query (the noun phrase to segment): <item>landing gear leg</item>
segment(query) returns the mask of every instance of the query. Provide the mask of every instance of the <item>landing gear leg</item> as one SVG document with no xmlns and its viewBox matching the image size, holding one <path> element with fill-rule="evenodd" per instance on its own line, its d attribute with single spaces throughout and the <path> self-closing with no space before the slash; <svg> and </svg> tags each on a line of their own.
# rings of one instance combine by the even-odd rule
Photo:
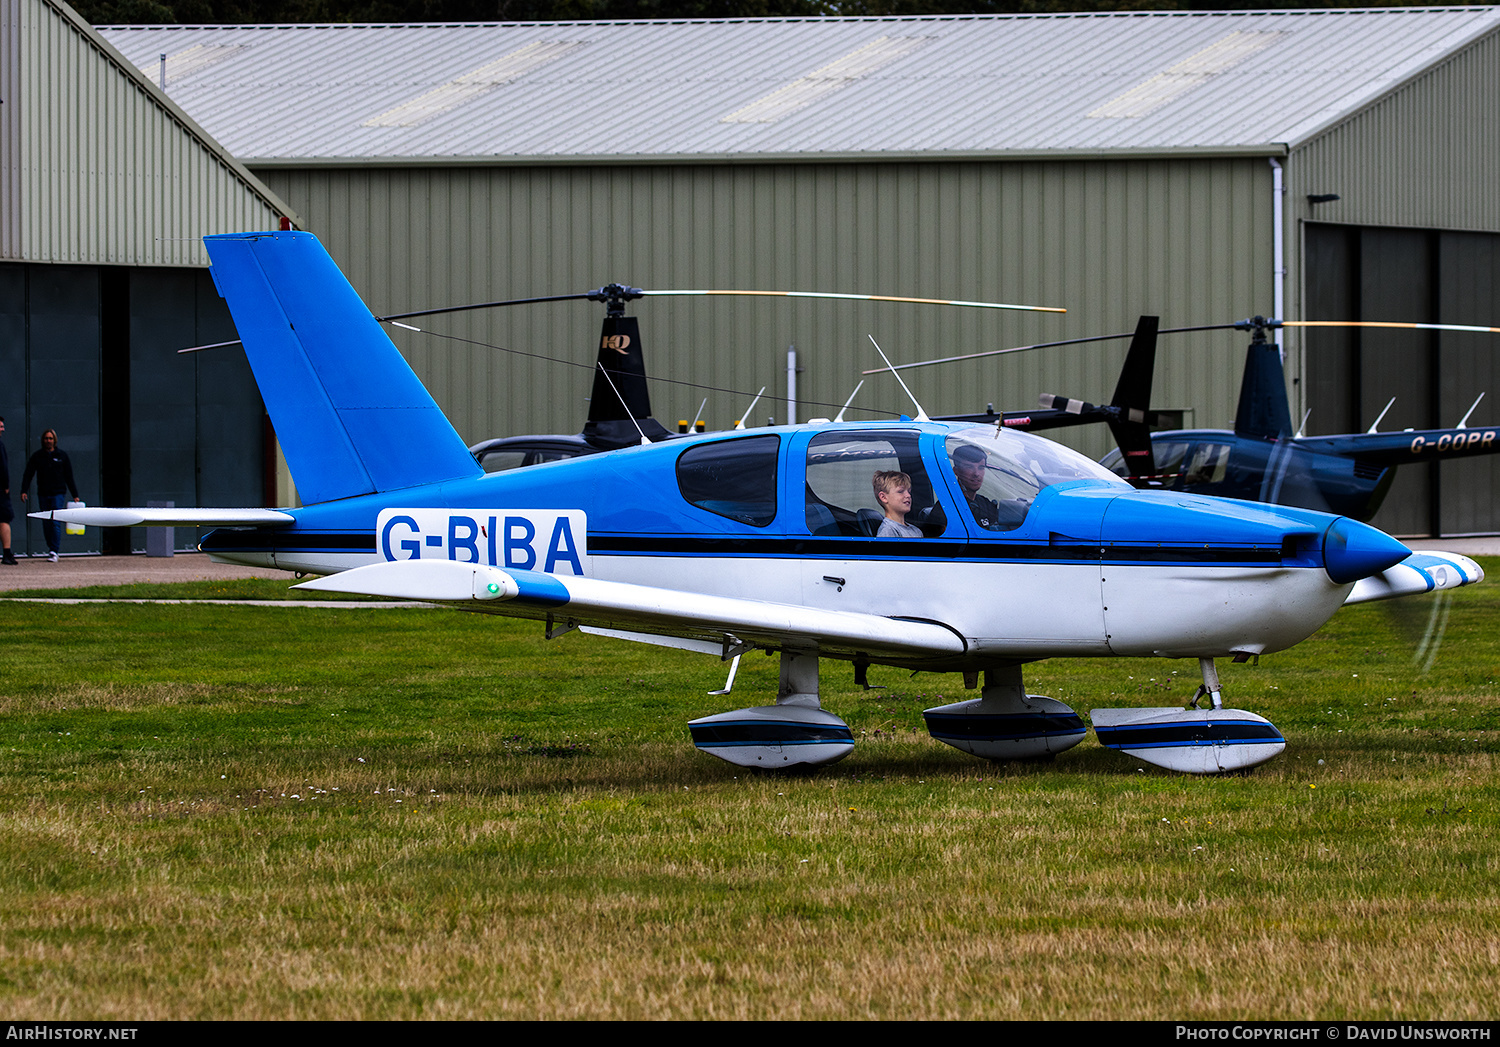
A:
<svg viewBox="0 0 1500 1047">
<path fill-rule="evenodd" d="M 1221 709 L 1223 705 L 1219 679 L 1213 657 L 1203 657 L 1198 659 L 1203 681 L 1187 707 L 1191 709 L 1197 709 L 1199 700 L 1206 696 L 1209 700 L 1211 709 Z"/>
<path fill-rule="evenodd" d="M 776 702 L 777 706 L 790 705 L 820 709 L 819 693 L 818 658 L 816 654 L 798 653 L 783 651 L 781 655 L 778 691 Z"/>
</svg>

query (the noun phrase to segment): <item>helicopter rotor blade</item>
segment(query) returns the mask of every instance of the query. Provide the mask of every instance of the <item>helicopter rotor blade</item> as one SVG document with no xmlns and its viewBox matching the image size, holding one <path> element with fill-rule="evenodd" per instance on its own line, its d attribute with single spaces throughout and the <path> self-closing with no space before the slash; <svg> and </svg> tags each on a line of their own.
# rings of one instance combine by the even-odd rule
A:
<svg viewBox="0 0 1500 1047">
<path fill-rule="evenodd" d="M 583 293 L 504 300 L 422 310 L 378 316 L 374 319 L 383 322 L 389 322 L 417 317 L 508 306 L 588 299 L 598 294 L 598 290 Z"/>
<path fill-rule="evenodd" d="M 183 348 L 176 350 L 176 354 L 183 354 L 197 352 L 212 349 L 232 346 L 242 344 L 239 339 L 227 341 Z"/>
<path fill-rule="evenodd" d="M 740 296 L 781 297 L 905 303 L 1055 313 L 1066 313 L 1066 308 L 960 300 L 947 300 L 917 297 L 805 291 L 731 290 L 650 290 L 642 292 L 643 296 Z"/>
<path fill-rule="evenodd" d="M 798 291 L 710 290 L 683 289 L 654 291 L 613 284 L 588 292 L 493 301 L 391 314 L 375 317 L 382 322 L 507 306 L 578 300 L 606 301 L 613 296 L 628 300 L 646 296 L 765 296 L 878 301 L 1058 313 L 1066 313 L 1064 308 L 1001 303 L 894 296 Z"/>
<path fill-rule="evenodd" d="M 1133 339 L 1137 331 L 1119 333 L 1038 343 L 924 361 L 919 361 L 897 365 L 891 370 L 900 370 L 995 356 L 1038 349 L 1114 340 Z M 1157 334 L 1166 334 L 1216 330 L 1229 330 L 1237 328 L 1238 324 L 1217 324 L 1163 329 L 1158 329 Z M 883 373 L 887 368 L 878 368 L 860 372 L 866 375 Z"/>
<path fill-rule="evenodd" d="M 1491 327 L 1467 325 L 1427 323 L 1367 321 L 1301 321 L 1279 320 L 1269 321 L 1270 325 L 1282 327 L 1348 327 L 1427 330 L 1487 333 L 1500 333 L 1500 327 Z"/>
</svg>

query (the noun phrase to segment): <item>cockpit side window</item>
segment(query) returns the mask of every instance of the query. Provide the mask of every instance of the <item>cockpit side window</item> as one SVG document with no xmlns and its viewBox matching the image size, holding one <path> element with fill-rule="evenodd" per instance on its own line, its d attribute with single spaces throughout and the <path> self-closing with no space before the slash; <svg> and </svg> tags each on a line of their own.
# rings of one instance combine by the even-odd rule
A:
<svg viewBox="0 0 1500 1047">
<path fill-rule="evenodd" d="M 774 521 L 777 513 L 777 464 L 780 436 L 766 435 L 700 444 L 689 448 L 679 456 L 676 469 L 679 490 L 686 501 L 706 511 L 753 526 L 766 527 Z"/>
<path fill-rule="evenodd" d="M 1204 484 L 1215 484 L 1223 481 L 1227 472 L 1231 447 L 1227 444 L 1203 442 L 1197 445 L 1184 469 L 1183 487 Z"/>
<path fill-rule="evenodd" d="M 887 514 L 877 497 L 874 481 L 877 474 L 904 474 L 910 481 L 911 507 L 904 522 L 928 536 L 941 534 L 947 525 L 918 448 L 918 433 L 886 430 L 859 432 L 843 430 L 819 434 L 809 443 L 806 478 L 806 525 L 811 535 L 876 537 Z"/>
</svg>

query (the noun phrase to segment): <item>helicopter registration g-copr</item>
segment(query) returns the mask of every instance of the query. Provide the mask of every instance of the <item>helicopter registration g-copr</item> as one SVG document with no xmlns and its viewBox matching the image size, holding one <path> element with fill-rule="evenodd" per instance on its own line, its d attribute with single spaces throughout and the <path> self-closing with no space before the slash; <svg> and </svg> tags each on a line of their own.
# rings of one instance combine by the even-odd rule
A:
<svg viewBox="0 0 1500 1047">
<path fill-rule="evenodd" d="M 1461 586 L 1483 576 L 1467 558 L 1416 553 L 1369 525 L 1321 513 L 1178 494 L 1142 492 L 1080 455 L 1040 437 L 999 426 L 918 421 L 791 426 L 695 436 L 487 475 L 316 239 L 306 233 L 268 232 L 205 238 L 217 287 L 228 303 L 305 506 L 292 509 L 88 509 L 55 511 L 55 518 L 99 525 L 219 525 L 200 545 L 217 560 L 320 575 L 300 587 L 438 602 L 471 610 L 545 621 L 550 636 L 581 629 L 733 658 L 756 648 L 780 654 L 780 683 L 774 702 L 692 722 L 695 745 L 741 766 L 776 768 L 827 763 L 852 750 L 853 734 L 818 699 L 819 659 L 852 661 L 859 681 L 872 663 L 962 675 L 981 696 L 925 712 L 935 738 L 992 760 L 1049 756 L 1080 742 L 1087 729 L 1072 708 L 1025 692 L 1020 666 L 1050 657 L 1162 656 L 1199 658 L 1206 708 L 1094 710 L 1100 741 L 1164 766 L 1210 772 L 1254 765 L 1286 744 L 1273 725 L 1251 712 L 1222 708 L 1215 661 L 1283 650 L 1310 635 L 1346 602 Z M 904 537 L 878 535 L 888 508 L 873 494 L 875 474 L 902 474 L 911 494 Z"/>
</svg>

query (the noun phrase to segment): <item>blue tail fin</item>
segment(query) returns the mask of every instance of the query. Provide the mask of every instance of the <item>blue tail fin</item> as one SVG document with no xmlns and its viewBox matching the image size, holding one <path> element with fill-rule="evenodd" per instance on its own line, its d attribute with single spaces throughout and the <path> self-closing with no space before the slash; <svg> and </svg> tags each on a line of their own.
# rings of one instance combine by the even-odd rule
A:
<svg viewBox="0 0 1500 1047">
<path fill-rule="evenodd" d="M 228 305 L 302 500 L 308 504 L 480 475 L 480 469 L 455 430 L 314 235 L 299 232 L 268 232 L 205 237 L 216 285 Z"/>
</svg>

